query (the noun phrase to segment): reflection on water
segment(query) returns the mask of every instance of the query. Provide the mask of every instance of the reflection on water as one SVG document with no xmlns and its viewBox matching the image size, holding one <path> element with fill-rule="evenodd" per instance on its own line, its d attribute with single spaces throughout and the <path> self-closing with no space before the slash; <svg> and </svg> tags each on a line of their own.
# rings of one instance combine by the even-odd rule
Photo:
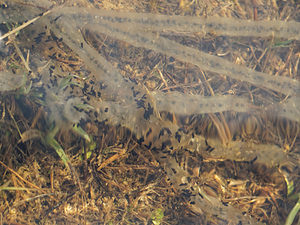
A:
<svg viewBox="0 0 300 225">
<path fill-rule="evenodd" d="M 0 11 L 0 22 L 13 30 L 21 22 L 31 19 L 36 15 L 42 16 L 37 21 L 22 29 L 14 38 L 12 34 L 6 41 L 8 50 L 0 69 L 0 86 L 4 105 L 6 96 L 14 95 L 26 98 L 36 107 L 42 106 L 47 115 L 45 124 L 66 128 L 79 123 L 84 126 L 88 121 L 99 126 L 104 123 L 110 126 L 123 126 L 131 131 L 139 144 L 153 150 L 161 150 L 155 153 L 158 161 L 165 169 L 174 186 L 183 191 L 195 192 L 193 184 L 183 181 L 183 176 L 190 177 L 187 171 L 180 167 L 170 153 L 185 151 L 210 161 L 243 161 L 262 164 L 270 168 L 294 163 L 299 155 L 299 139 L 300 97 L 299 72 L 296 66 L 299 61 L 300 24 L 296 22 L 268 21 L 257 22 L 228 18 L 216 19 L 212 17 L 199 19 L 195 16 L 173 16 L 109 11 L 85 7 L 53 7 L 48 15 L 39 14 L 47 11 L 51 3 L 47 1 L 33 2 L 39 6 L 28 3 L 23 4 L 13 1 Z M 247 217 L 242 217 L 240 211 L 230 206 L 226 207 L 214 198 L 214 204 L 212 200 L 202 199 L 197 194 L 189 196 L 190 202 L 194 202 L 193 209 L 200 208 L 206 213 L 218 212 L 219 219 L 227 220 L 230 215 L 235 223 L 246 220 L 249 224 L 256 223 Z M 289 39 L 288 46 L 280 39 Z M 43 131 L 51 128 L 45 127 Z"/>
</svg>

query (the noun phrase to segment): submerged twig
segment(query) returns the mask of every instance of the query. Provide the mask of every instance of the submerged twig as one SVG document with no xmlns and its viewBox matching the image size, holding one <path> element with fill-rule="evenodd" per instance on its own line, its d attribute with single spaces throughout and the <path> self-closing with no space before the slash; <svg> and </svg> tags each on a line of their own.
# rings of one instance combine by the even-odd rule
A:
<svg viewBox="0 0 300 225">
<path fill-rule="evenodd" d="M 8 37 L 9 36 L 18 32 L 25 28 L 39 19 L 44 16 L 48 15 L 52 11 L 51 9 L 47 11 L 32 19 L 15 28 L 12 30 L 1 36 L 0 37 L 0 41 Z"/>
</svg>

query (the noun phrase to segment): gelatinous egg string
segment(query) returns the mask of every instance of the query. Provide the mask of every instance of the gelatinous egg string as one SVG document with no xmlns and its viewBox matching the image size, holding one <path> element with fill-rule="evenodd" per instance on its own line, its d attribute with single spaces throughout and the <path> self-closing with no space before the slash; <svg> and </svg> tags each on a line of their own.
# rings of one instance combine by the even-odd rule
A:
<svg viewBox="0 0 300 225">
<path fill-rule="evenodd" d="M 274 22 L 258 23 L 242 21 L 228 20 L 220 21 L 215 19 L 199 20 L 199 18 L 175 16 L 154 16 L 154 14 L 123 13 L 72 7 L 73 8 L 57 9 L 53 13 L 43 17 L 31 26 L 48 27 L 54 36 L 62 43 L 66 44 L 83 62 L 86 67 L 91 73 L 82 79 L 82 86 L 76 86 L 74 91 L 71 85 L 61 85 L 68 76 L 64 74 L 59 67 L 54 72 L 47 68 L 40 73 L 41 77 L 40 82 L 45 94 L 45 106 L 51 120 L 58 124 L 76 124 L 83 118 L 96 125 L 103 124 L 126 127 L 133 133 L 135 141 L 141 146 L 150 149 L 155 155 L 160 164 L 165 170 L 175 188 L 185 193 L 191 206 L 195 205 L 196 210 L 200 208 L 211 216 L 213 211 L 220 220 L 227 220 L 230 214 L 233 218 L 231 223 L 255 224 L 255 220 L 242 215 L 239 209 L 225 206 L 215 197 L 206 197 L 201 187 L 189 181 L 186 168 L 181 167 L 175 159 L 173 153 L 177 151 L 197 152 L 201 158 L 213 161 L 242 161 L 259 163 L 273 168 L 285 162 L 289 162 L 289 155 L 278 147 L 272 144 L 260 144 L 238 140 L 232 141 L 226 145 L 219 140 L 198 135 L 192 128 L 188 132 L 174 121 L 164 120 L 158 115 L 162 112 L 184 116 L 230 111 L 245 113 L 250 112 L 254 103 L 246 98 L 257 90 L 245 91 L 240 95 L 227 94 L 228 89 L 220 91 L 213 96 L 203 96 L 173 91 L 165 92 L 158 90 L 151 92 L 139 84 L 128 79 L 85 40 L 82 34 L 83 29 L 87 29 L 96 34 L 101 33 L 135 46 L 151 50 L 197 66 L 202 69 L 252 84 L 255 87 L 263 87 L 280 95 L 276 101 L 284 95 L 292 96 L 283 107 L 293 107 L 298 110 L 295 97 L 299 91 L 299 81 L 286 76 L 275 76 L 264 73 L 227 61 L 222 58 L 179 43 L 155 32 L 161 31 L 166 27 L 180 31 L 198 29 L 207 32 L 215 31 L 220 34 L 227 35 L 238 35 L 241 30 L 247 36 L 269 36 L 273 33 L 279 37 L 299 39 L 298 34 L 298 22 L 280 22 L 280 27 L 276 27 Z M 7 79 L 9 73 L 0 73 L 4 78 L 0 82 L 12 86 L 6 90 L 18 88 L 20 84 L 14 80 Z M 284 115 L 284 109 L 277 113 L 292 119 L 298 115 L 291 111 Z M 4 15 L 13 18 L 19 16 L 0 12 L 0 21 Z M 77 105 L 92 106 L 85 111 Z M 37 81 L 33 86 L 40 87 Z M 33 38 L 29 33 L 26 38 Z"/>
</svg>

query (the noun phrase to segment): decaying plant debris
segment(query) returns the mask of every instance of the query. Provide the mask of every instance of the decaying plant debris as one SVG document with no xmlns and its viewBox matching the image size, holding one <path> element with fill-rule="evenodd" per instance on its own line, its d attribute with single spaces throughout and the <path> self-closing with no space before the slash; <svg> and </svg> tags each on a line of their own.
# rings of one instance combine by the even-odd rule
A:
<svg viewBox="0 0 300 225">
<path fill-rule="evenodd" d="M 1 42 L 0 85 L 1 89 L 1 157 L 1 186 L 0 199 L 1 223 L 6 224 L 70 224 L 227 224 L 284 223 L 296 201 L 291 195 L 299 193 L 299 64 L 299 37 L 297 30 L 282 22 L 283 32 L 254 35 L 236 35 L 213 29 L 204 30 L 180 29 L 181 18 L 174 17 L 178 24 L 166 27 L 166 19 L 158 26 L 153 27 L 143 13 L 170 15 L 188 15 L 192 18 L 214 16 L 255 21 L 290 20 L 286 24 L 299 25 L 299 6 L 293 1 L 286 2 L 242 1 L 161 1 L 78 1 L 75 7 L 73 1 L 62 3 L 46 1 L 40 1 L 38 7 L 30 1 L 1 2 L 1 34 L 13 30 L 26 20 L 38 19 Z M 60 159 L 53 150 L 57 145 L 68 158 Z M 133 12 L 107 16 L 105 10 Z M 87 133 L 70 132 L 79 125 Z M 101 10 L 102 24 L 93 21 Z M 76 15 L 74 11 L 79 4 L 83 10 Z M 21 13 L 4 13 L 13 8 Z M 55 130 L 52 138 L 48 130 Z M 85 20 L 92 22 L 83 27 Z M 7 14 L 11 21 L 6 22 Z M 300 219 L 296 216 L 294 224 Z"/>
</svg>

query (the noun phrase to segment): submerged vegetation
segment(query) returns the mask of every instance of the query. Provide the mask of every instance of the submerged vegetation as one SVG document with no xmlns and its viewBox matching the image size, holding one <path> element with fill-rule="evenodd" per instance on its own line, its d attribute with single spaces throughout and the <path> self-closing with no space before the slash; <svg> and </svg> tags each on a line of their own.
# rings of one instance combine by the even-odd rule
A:
<svg viewBox="0 0 300 225">
<path fill-rule="evenodd" d="M 249 13 L 247 5 L 234 1 L 176 1 L 169 3 L 158 3 L 159 1 L 122 3 L 118 7 L 109 1 L 78 2 L 70 1 L 62 4 L 52 1 L 14 0 L 1 3 L 0 21 L 4 35 L 2 37 L 0 77 L 2 115 L 1 126 L 1 187 L 0 198 L 4 199 L 0 206 L 5 223 L 89 223 L 218 224 L 279 224 L 285 221 L 288 225 L 297 220 L 298 205 L 287 197 L 299 195 L 299 151 L 300 85 L 299 81 L 300 37 L 299 6 L 292 1 L 279 5 L 274 1 L 267 7 L 254 0 Z M 13 216 L 39 207 L 40 215 L 32 215 L 23 220 Z M 47 147 L 54 148 L 68 170 L 64 170 Z M 21 179 L 19 173 L 30 180 Z"/>
</svg>

